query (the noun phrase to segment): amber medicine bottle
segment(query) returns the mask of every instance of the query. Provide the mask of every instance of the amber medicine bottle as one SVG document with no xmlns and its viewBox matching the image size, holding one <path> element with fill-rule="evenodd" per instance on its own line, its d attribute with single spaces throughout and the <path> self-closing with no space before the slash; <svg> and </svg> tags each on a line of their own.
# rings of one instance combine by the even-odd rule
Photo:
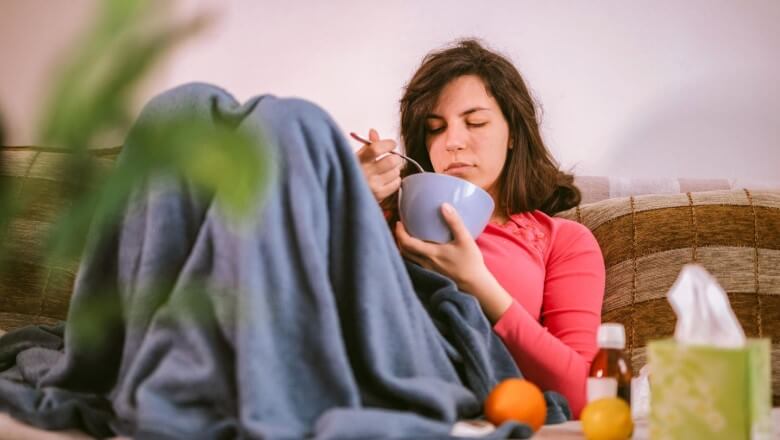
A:
<svg viewBox="0 0 780 440">
<path fill-rule="evenodd" d="M 632 373 L 629 360 L 624 356 L 625 342 L 625 330 L 622 324 L 616 323 L 605 323 L 600 325 L 597 334 L 597 344 L 599 349 L 592 362 L 587 383 L 587 401 L 590 402 L 597 399 L 607 397 L 619 397 L 623 399 L 630 405 L 631 401 L 631 383 Z"/>
</svg>

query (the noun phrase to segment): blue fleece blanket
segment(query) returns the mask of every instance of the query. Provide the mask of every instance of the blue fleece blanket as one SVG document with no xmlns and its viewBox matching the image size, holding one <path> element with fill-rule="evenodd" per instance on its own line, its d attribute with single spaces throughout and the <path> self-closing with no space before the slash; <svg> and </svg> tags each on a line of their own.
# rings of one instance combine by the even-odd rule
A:
<svg viewBox="0 0 780 440">
<path fill-rule="evenodd" d="M 209 85 L 191 83 L 155 97 L 143 110 L 137 126 L 185 109 L 207 124 L 224 124 L 265 137 L 274 149 L 279 172 L 252 224 L 238 226 L 223 216 L 211 197 L 205 197 L 184 180 L 167 175 L 152 178 L 130 198 L 118 226 L 93 236 L 78 276 L 67 323 L 62 327 L 28 327 L 0 337 L 0 411 L 46 429 L 78 428 L 97 436 L 119 434 L 142 438 L 372 438 L 376 437 L 447 438 L 456 420 L 479 417 L 486 393 L 501 379 L 520 376 L 514 362 L 486 320 L 474 298 L 458 291 L 450 280 L 402 260 L 377 205 L 369 191 L 349 145 L 330 117 L 315 105 L 302 100 L 261 96 L 241 105 L 225 92 Z M 548 392 L 548 422 L 563 422 L 570 414 L 563 398 Z M 494 438 L 531 436 L 527 426 L 510 422 L 489 435 Z M 98 337 L 84 338 L 75 326 L 98 325 Z M 93 310 L 117 310 L 95 320 Z M 135 147 L 131 131 L 123 155 Z"/>
</svg>

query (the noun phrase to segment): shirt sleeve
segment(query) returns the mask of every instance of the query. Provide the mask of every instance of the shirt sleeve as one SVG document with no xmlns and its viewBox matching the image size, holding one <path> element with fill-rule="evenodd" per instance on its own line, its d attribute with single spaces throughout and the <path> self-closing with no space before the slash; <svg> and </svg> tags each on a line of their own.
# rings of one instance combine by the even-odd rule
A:
<svg viewBox="0 0 780 440">
<path fill-rule="evenodd" d="M 495 324 L 494 329 L 504 342 L 525 377 L 545 390 L 554 390 L 564 395 L 568 400 L 575 418 L 579 418 L 579 414 L 586 402 L 585 384 L 591 362 L 597 350 L 596 334 L 600 321 L 605 282 L 605 271 L 602 253 L 596 240 L 587 228 L 577 223 L 567 221 L 561 224 L 552 242 L 546 270 L 540 323 L 519 304 L 515 301 Z"/>
</svg>

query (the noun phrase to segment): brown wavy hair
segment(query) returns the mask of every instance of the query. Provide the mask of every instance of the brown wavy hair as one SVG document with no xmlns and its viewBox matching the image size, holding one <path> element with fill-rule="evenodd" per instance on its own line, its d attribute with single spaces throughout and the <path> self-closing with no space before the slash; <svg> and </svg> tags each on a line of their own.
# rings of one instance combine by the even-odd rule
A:
<svg viewBox="0 0 780 440">
<path fill-rule="evenodd" d="M 453 80 L 464 75 L 476 75 L 483 81 L 489 94 L 496 100 L 509 126 L 509 143 L 514 147 L 508 150 L 506 162 L 499 178 L 499 197 L 496 208 L 506 216 L 518 213 L 539 210 L 549 215 L 577 206 L 581 199 L 581 193 L 574 184 L 572 175 L 561 170 L 542 140 L 538 124 L 536 106 L 521 75 L 507 58 L 486 48 L 476 39 L 464 39 L 447 48 L 429 53 L 406 86 L 404 94 L 400 102 L 401 138 L 407 154 L 416 160 L 428 171 L 433 171 L 426 143 L 426 118 L 432 111 L 443 88 Z M 392 213 L 392 220 L 396 219 L 397 193 L 383 201 L 383 208 Z M 415 172 L 413 167 L 407 166 L 402 170 L 402 177 Z"/>
</svg>

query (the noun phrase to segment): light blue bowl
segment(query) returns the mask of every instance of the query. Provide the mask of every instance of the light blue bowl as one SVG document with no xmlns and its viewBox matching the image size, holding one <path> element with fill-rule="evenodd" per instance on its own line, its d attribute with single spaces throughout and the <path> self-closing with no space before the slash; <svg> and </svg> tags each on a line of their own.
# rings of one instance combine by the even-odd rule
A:
<svg viewBox="0 0 780 440">
<path fill-rule="evenodd" d="M 452 233 L 441 215 L 441 205 L 446 202 L 452 205 L 458 213 L 472 236 L 476 238 L 483 231 L 490 219 L 494 208 L 494 203 L 490 195 L 483 189 L 463 179 L 443 174 L 427 172 L 408 176 L 402 180 L 399 197 L 399 211 L 401 220 L 410 235 L 423 240 L 441 243 L 446 243 L 452 240 Z"/>
</svg>

